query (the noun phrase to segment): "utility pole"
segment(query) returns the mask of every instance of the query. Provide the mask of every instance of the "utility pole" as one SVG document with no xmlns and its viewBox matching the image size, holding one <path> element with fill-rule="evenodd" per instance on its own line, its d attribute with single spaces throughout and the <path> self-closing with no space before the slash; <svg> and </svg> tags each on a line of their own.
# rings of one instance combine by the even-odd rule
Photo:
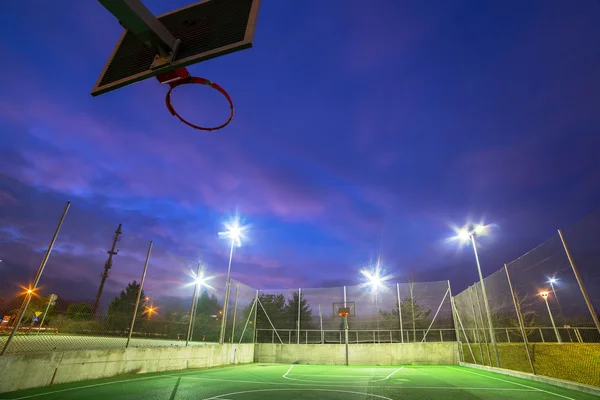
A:
<svg viewBox="0 0 600 400">
<path fill-rule="evenodd" d="M 97 295 L 92 308 L 92 314 L 96 315 L 105 282 L 109 275 L 109 271 L 113 264 L 112 260 L 113 256 L 117 254 L 119 250 L 115 250 L 116 245 L 119 240 L 119 235 L 122 234 L 122 224 L 119 224 L 114 236 L 112 245 L 111 249 L 107 251 L 109 255 L 107 260 L 105 264 L 104 271 L 101 275 L 101 282 L 98 290 Z"/>
</svg>

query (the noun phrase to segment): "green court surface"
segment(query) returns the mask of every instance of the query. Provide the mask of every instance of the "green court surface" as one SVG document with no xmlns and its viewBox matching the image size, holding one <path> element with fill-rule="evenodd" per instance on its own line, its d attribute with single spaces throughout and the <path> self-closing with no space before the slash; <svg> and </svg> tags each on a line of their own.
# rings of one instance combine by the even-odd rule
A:
<svg viewBox="0 0 600 400">
<path fill-rule="evenodd" d="M 358 367 L 268 364 L 249 364 L 208 369 L 176 371 L 161 373 L 123 376 L 116 378 L 57 385 L 51 387 L 1 394 L 0 399 L 106 399 L 110 400 L 125 399 L 152 400 L 156 399 L 233 400 L 305 399 L 345 399 L 349 400 L 368 399 L 413 399 L 417 400 L 436 399 L 508 399 L 512 400 L 531 399 L 569 399 L 576 400 L 599 399 L 595 396 L 549 385 L 468 368 L 451 366 Z"/>
</svg>

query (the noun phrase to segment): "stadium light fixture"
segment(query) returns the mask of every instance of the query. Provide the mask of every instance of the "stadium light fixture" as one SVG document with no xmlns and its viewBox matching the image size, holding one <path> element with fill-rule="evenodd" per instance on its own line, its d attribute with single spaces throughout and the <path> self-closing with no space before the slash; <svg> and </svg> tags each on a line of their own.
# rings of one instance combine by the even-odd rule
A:
<svg viewBox="0 0 600 400">
<path fill-rule="evenodd" d="M 481 267 L 477 250 L 477 244 L 475 238 L 477 236 L 484 235 L 487 230 L 487 225 L 481 224 L 471 225 L 471 224 L 459 229 L 455 229 L 456 234 L 454 238 L 459 240 L 464 243 L 470 242 L 473 248 L 475 258 L 479 277 L 480 284 L 482 289 L 483 298 L 487 316 L 489 332 L 494 349 L 497 365 L 500 368 L 501 366 L 492 320 L 491 315 L 487 293 L 481 269 Z"/>
</svg>

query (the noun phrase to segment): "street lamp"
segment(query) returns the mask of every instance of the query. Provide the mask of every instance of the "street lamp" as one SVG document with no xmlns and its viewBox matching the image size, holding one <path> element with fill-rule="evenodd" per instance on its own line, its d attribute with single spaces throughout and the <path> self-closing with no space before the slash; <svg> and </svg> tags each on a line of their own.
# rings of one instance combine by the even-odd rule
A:
<svg viewBox="0 0 600 400">
<path fill-rule="evenodd" d="M 562 307 L 559 301 L 559 299 L 556 292 L 554 284 L 559 280 L 555 278 L 549 278 L 548 283 L 550 283 L 553 294 L 558 306 L 561 317 L 563 321 L 563 325 L 566 329 L 569 337 L 571 341 L 572 339 L 568 326 L 566 319 L 563 312 Z"/>
<path fill-rule="evenodd" d="M 457 233 L 459 239 L 464 242 L 470 241 L 472 245 L 475 257 L 477 267 L 484 301 L 484 305 L 486 309 L 490 338 L 495 350 L 495 356 L 498 367 L 501 367 L 497 344 L 494 332 L 488 298 L 486 289 L 482 273 L 478 254 L 477 250 L 477 246 L 475 238 L 476 236 L 485 234 L 486 226 L 481 224 L 479 224 L 474 226 L 470 229 L 466 227 L 461 228 Z"/>
<path fill-rule="evenodd" d="M 558 343 L 562 344 L 562 340 L 556 327 L 551 310 L 549 306 L 548 299 L 549 294 L 547 291 L 543 291 L 538 294 L 544 299 L 544 300 L 546 304 L 549 316 L 556 336 Z"/>
<path fill-rule="evenodd" d="M 224 342 L 227 313 L 229 301 L 230 289 L 230 279 L 232 259 L 234 246 L 241 247 L 241 240 L 244 236 L 245 226 L 240 225 L 239 217 L 236 216 L 231 222 L 224 224 L 227 231 L 219 232 L 219 236 L 227 238 L 231 241 L 227 275 L 223 314 L 219 343 L 223 344 Z"/>
</svg>

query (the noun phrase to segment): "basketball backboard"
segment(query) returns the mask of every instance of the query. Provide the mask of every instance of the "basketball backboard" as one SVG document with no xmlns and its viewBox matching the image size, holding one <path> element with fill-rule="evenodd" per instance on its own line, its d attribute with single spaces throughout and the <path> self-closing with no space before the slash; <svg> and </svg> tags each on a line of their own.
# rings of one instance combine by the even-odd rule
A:
<svg viewBox="0 0 600 400">
<path fill-rule="evenodd" d="M 260 0 L 204 0 L 183 8 L 156 17 L 138 0 L 98 0 L 102 5 L 115 16 L 125 28 L 94 87 L 91 94 L 97 96 L 151 77 L 162 75 L 199 62 L 251 47 L 253 39 Z"/>
<path fill-rule="evenodd" d="M 356 306 L 355 302 L 345 301 L 347 302 L 336 302 L 332 303 L 333 305 L 333 316 L 350 317 L 356 317 Z"/>
</svg>

